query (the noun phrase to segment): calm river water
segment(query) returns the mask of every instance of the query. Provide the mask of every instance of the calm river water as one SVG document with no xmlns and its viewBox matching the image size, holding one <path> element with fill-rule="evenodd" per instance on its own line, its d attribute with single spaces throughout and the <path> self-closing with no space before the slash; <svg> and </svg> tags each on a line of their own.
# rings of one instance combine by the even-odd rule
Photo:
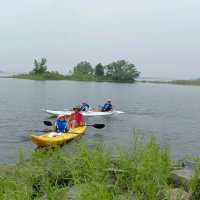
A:
<svg viewBox="0 0 200 200">
<path fill-rule="evenodd" d="M 104 103 L 107 98 L 111 98 L 115 109 L 124 111 L 125 114 L 103 117 L 97 117 L 86 119 L 90 123 L 105 123 L 106 127 L 100 130 L 92 128 L 88 128 L 86 134 L 80 139 L 88 145 L 92 146 L 96 144 L 103 144 L 109 147 L 126 146 L 131 144 L 131 138 L 135 129 L 139 130 L 146 135 L 153 131 L 157 137 L 160 143 L 169 144 L 172 156 L 176 158 L 180 157 L 186 154 L 191 154 L 200 155 L 200 87 L 186 86 L 180 86 L 164 84 L 149 84 L 145 83 L 129 84 L 102 83 L 88 82 L 58 81 L 39 81 L 21 80 L 1 78 L 0 81 L 0 163 L 12 163 L 16 161 L 16 157 L 20 150 L 26 153 L 33 150 L 35 146 L 31 142 L 30 137 L 30 133 L 25 130 L 30 129 L 44 129 L 42 121 L 49 116 L 40 110 L 44 108 L 55 109 L 61 109 L 70 108 L 74 105 L 84 100 L 91 104 L 94 107 Z M 73 144 L 73 142 L 66 146 L 65 148 L 70 148 Z"/>
</svg>

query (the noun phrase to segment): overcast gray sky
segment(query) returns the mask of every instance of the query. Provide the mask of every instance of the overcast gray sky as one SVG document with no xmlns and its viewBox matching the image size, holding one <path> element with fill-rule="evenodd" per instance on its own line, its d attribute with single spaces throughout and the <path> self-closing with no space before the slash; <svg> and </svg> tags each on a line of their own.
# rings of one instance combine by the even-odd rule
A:
<svg viewBox="0 0 200 200">
<path fill-rule="evenodd" d="M 48 60 L 49 69 L 58 70 L 65 73 L 72 67 L 80 61 L 87 60 L 94 64 L 101 62 L 104 64 L 120 59 L 125 59 L 135 64 L 142 73 L 143 76 L 183 78 L 200 77 L 200 10 L 200 0 L 194 0 L 122 0 L 73 0 L 69 1 L 65 0 L 0 0 L 0 70 L 15 71 L 19 72 L 30 71 L 33 67 L 32 63 L 34 58 L 46 57 Z"/>
</svg>

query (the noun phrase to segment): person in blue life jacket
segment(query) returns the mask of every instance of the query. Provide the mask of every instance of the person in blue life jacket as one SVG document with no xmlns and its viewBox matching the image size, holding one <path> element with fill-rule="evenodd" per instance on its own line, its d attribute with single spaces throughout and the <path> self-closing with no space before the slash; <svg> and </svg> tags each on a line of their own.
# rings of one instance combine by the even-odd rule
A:
<svg viewBox="0 0 200 200">
<path fill-rule="evenodd" d="M 111 99 L 108 99 L 106 103 L 105 103 L 101 109 L 101 112 L 107 112 L 112 111 L 112 108 Z"/>
<path fill-rule="evenodd" d="M 90 106 L 85 102 L 82 102 L 80 106 L 80 111 L 84 111 L 84 112 L 88 111 Z"/>
<path fill-rule="evenodd" d="M 55 122 L 55 128 L 57 133 L 66 133 L 68 130 L 68 123 L 67 119 L 66 119 L 64 114 L 61 114 L 60 116 L 59 114 Z"/>
</svg>

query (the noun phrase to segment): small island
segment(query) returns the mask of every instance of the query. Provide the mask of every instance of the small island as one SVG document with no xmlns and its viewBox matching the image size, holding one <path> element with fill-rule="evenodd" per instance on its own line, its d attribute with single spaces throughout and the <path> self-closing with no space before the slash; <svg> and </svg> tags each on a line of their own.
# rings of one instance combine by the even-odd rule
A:
<svg viewBox="0 0 200 200">
<path fill-rule="evenodd" d="M 102 63 L 98 63 L 97 65 L 93 66 L 90 62 L 86 61 L 80 61 L 77 65 L 73 67 L 73 70 L 69 70 L 68 74 L 62 74 L 57 71 L 52 71 L 48 70 L 47 63 L 47 59 L 42 57 L 40 61 L 34 59 L 34 66 L 33 70 L 28 73 L 14 75 L 10 78 L 24 79 L 35 80 L 65 80 L 84 81 L 107 82 L 130 83 L 138 82 L 143 83 L 167 84 L 183 85 L 200 86 L 200 79 L 182 80 L 160 81 L 138 80 L 137 79 L 141 73 L 137 69 L 135 65 L 125 60 L 118 60 L 111 63 L 107 65 L 103 65 Z"/>
<path fill-rule="evenodd" d="M 107 65 L 104 65 L 100 63 L 93 67 L 88 61 L 83 61 L 79 63 L 74 67 L 73 66 L 73 71 L 69 71 L 69 73 L 65 75 L 66 74 L 62 74 L 57 71 L 49 71 L 47 65 L 47 59 L 42 57 L 41 61 L 39 61 L 35 59 L 34 62 L 34 67 L 32 71 L 26 74 L 20 74 L 12 76 L 12 78 L 24 79 L 37 80 L 67 80 L 86 81 L 109 82 L 131 83 L 135 82 L 135 78 L 139 77 L 140 72 L 136 69 L 135 65 L 125 60 L 121 60 L 115 61 Z"/>
</svg>

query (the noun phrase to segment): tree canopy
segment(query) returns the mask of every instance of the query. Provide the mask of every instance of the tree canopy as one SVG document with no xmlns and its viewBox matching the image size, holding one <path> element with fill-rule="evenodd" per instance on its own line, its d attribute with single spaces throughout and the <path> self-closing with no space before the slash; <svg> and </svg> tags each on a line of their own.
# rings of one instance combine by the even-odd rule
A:
<svg viewBox="0 0 200 200">
<path fill-rule="evenodd" d="M 31 73 L 36 74 L 42 74 L 46 72 L 47 72 L 47 67 L 46 62 L 47 64 L 47 59 L 46 58 L 42 58 L 41 61 L 36 61 L 38 60 L 34 59 L 34 68 Z"/>
<path fill-rule="evenodd" d="M 74 68 L 74 73 L 71 75 L 73 76 L 77 78 L 77 76 L 80 80 L 84 79 L 91 80 L 101 80 L 119 82 L 134 82 L 137 77 L 139 76 L 140 72 L 138 72 L 134 64 L 127 62 L 129 61 L 123 60 L 119 60 L 114 62 L 113 62 L 105 66 L 104 66 L 100 63 L 95 66 L 94 69 L 90 63 L 86 61 L 83 61 L 77 64 Z"/>
<path fill-rule="evenodd" d="M 85 61 L 83 61 L 79 63 L 74 67 L 74 74 L 81 74 L 88 75 L 93 74 L 93 70 L 92 66 L 89 62 Z"/>
<path fill-rule="evenodd" d="M 102 64 L 100 63 L 96 65 L 95 68 L 95 75 L 98 77 L 103 77 L 104 75 L 104 68 Z"/>
<path fill-rule="evenodd" d="M 106 77 L 114 81 L 123 81 L 121 82 L 128 81 L 133 82 L 135 79 L 136 78 L 139 76 L 140 72 L 138 72 L 134 64 L 128 62 L 124 60 L 119 60 L 117 61 L 112 63 L 105 66 L 106 73 Z"/>
</svg>

